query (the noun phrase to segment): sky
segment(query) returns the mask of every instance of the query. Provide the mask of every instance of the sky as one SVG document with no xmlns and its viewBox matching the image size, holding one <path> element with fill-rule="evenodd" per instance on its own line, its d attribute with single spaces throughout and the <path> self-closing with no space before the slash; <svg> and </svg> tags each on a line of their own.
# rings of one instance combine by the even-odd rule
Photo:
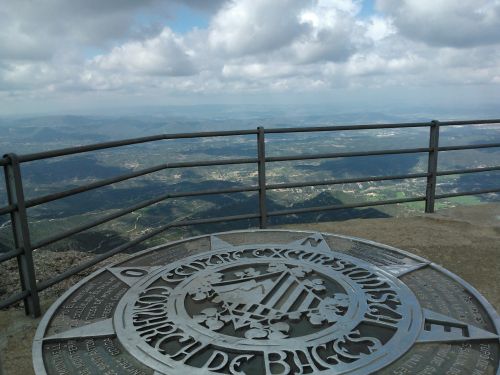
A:
<svg viewBox="0 0 500 375">
<path fill-rule="evenodd" d="M 304 106 L 316 104 L 346 109 L 390 110 L 399 106 L 408 108 L 430 106 L 452 108 L 495 106 L 500 102 L 500 0 L 168 0 L 0 0 L 0 115 L 19 115 L 35 113 L 58 113 L 106 111 L 147 106 L 214 104 L 238 105 L 281 104 Z"/>
</svg>

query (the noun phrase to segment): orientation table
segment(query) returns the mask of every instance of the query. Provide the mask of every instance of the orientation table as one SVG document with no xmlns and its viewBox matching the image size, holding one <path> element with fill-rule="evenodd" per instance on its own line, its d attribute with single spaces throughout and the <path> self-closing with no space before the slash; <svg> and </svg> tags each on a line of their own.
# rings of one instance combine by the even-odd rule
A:
<svg viewBox="0 0 500 375">
<path fill-rule="evenodd" d="M 246 230 L 206 235 L 169 243 L 132 255 L 125 261 L 100 269 L 78 283 L 57 300 L 41 321 L 33 343 L 33 361 L 36 375 L 95 374 L 173 375 L 222 374 L 241 375 L 286 374 L 499 375 L 500 341 L 500 319 L 494 309 L 471 285 L 439 266 L 403 250 L 357 238 L 325 233 L 282 230 Z"/>
</svg>

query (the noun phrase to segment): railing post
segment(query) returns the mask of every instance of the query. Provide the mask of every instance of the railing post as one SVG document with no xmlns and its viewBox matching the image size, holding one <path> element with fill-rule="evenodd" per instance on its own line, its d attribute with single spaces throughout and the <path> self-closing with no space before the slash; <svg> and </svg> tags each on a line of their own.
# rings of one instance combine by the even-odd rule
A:
<svg viewBox="0 0 500 375">
<path fill-rule="evenodd" d="M 259 194 L 260 225 L 261 230 L 267 228 L 267 215 L 266 192 L 266 167 L 265 140 L 265 131 L 263 127 L 258 127 L 257 140 L 258 162 L 258 172 Z"/>
<path fill-rule="evenodd" d="M 428 166 L 428 171 L 426 190 L 425 213 L 434 213 L 435 198 L 436 184 L 437 175 L 438 159 L 439 135 L 439 122 L 436 120 L 432 120 L 430 127 L 429 143 Z"/>
<path fill-rule="evenodd" d="M 9 163 L 4 167 L 6 186 L 9 204 L 15 205 L 16 209 L 11 214 L 11 222 L 16 249 L 22 249 L 22 253 L 17 257 L 22 290 L 27 290 L 29 294 L 24 300 L 25 311 L 27 315 L 37 317 L 41 315 L 41 311 L 36 281 L 29 230 L 20 167 L 17 155 L 13 154 L 4 155 L 9 159 Z"/>
</svg>

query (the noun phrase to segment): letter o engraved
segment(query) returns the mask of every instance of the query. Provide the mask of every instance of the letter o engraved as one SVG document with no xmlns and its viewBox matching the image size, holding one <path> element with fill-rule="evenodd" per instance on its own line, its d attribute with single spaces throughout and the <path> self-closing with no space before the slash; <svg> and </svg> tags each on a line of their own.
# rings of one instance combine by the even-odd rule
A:
<svg viewBox="0 0 500 375">
<path fill-rule="evenodd" d="M 121 271 L 121 275 L 128 277 L 135 277 L 137 278 L 142 277 L 147 274 L 147 271 L 140 269 L 128 269 Z"/>
<path fill-rule="evenodd" d="M 405 353 L 414 342 L 422 321 L 421 310 L 414 294 L 395 277 L 368 263 L 341 253 L 322 251 L 306 244 L 294 246 L 237 246 L 188 258 L 157 270 L 129 290 L 116 310 L 117 334 L 122 345 L 146 364 L 162 372 L 199 374 L 212 373 L 249 374 L 336 373 L 340 371 L 382 368 L 387 362 L 387 358 L 396 358 Z"/>
</svg>

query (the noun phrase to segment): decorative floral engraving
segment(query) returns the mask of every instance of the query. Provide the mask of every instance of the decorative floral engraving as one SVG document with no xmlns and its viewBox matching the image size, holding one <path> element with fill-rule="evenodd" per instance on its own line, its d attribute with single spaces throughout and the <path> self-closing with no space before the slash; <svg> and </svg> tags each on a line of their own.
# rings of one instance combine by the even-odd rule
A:
<svg viewBox="0 0 500 375">
<path fill-rule="evenodd" d="M 329 323 L 333 323 L 337 321 L 341 316 L 345 315 L 345 313 L 349 304 L 349 297 L 345 294 L 341 293 L 337 293 L 334 297 L 328 297 L 322 300 L 319 305 L 317 309 L 313 309 L 308 312 L 307 316 L 311 324 L 316 325 L 322 325 L 325 321 Z"/>
<path fill-rule="evenodd" d="M 304 280 L 303 282 L 304 286 L 309 289 L 314 291 L 319 292 L 326 290 L 326 287 L 322 284 L 324 284 L 324 281 L 320 279 L 314 279 L 312 280 Z"/>
<path fill-rule="evenodd" d="M 242 271 L 239 271 L 235 272 L 235 276 L 239 278 L 254 277 L 260 275 L 260 272 L 251 267 L 252 268 L 247 268 Z"/>
<path fill-rule="evenodd" d="M 226 311 L 218 311 L 217 308 L 207 308 L 202 310 L 200 315 L 195 315 L 193 318 L 194 321 L 198 323 L 202 323 L 206 325 L 210 329 L 216 331 L 221 329 L 225 324 L 231 320 L 230 316 L 223 313 Z"/>
<path fill-rule="evenodd" d="M 386 342 L 397 332 L 404 319 L 402 309 L 403 303 L 387 276 L 331 253 L 317 253 L 309 248 L 270 247 L 228 250 L 191 260 L 168 270 L 158 277 L 157 285 L 144 290 L 135 304 L 133 312 L 133 323 L 136 331 L 154 350 L 175 361 L 198 356 L 196 351 L 215 342 L 218 349 L 206 362 L 204 369 L 217 373 L 245 374 L 237 370 L 246 361 L 263 354 L 258 354 L 261 347 L 267 347 L 268 358 L 261 359 L 270 367 L 283 369 L 283 374 L 292 372 L 291 363 L 315 373 L 338 368 L 343 371 L 357 361 L 381 351 L 384 345 L 378 335 Z M 366 325 L 377 326 L 372 335 L 367 334 Z M 296 347 L 307 344 L 311 346 L 300 349 Z M 227 353 L 223 349 L 227 344 Z"/>
<path fill-rule="evenodd" d="M 206 275 L 201 275 L 198 279 L 193 282 L 193 284 L 189 290 L 189 293 L 193 299 L 197 301 L 201 301 L 210 298 L 214 296 L 214 292 L 212 288 L 212 284 L 219 282 L 222 280 L 223 275 L 219 273 L 212 274 Z"/>
<path fill-rule="evenodd" d="M 252 339 L 280 339 L 288 337 L 287 333 L 289 332 L 290 327 L 287 323 L 281 322 L 272 323 L 265 325 L 258 322 L 254 322 L 250 324 L 250 329 L 245 332 L 245 337 Z"/>
<path fill-rule="evenodd" d="M 341 363 L 360 359 L 377 351 L 382 347 L 381 341 L 376 338 L 362 336 L 358 330 L 356 330 L 344 335 L 330 344 L 335 354 L 327 357 L 328 360 L 334 363 Z"/>
</svg>

